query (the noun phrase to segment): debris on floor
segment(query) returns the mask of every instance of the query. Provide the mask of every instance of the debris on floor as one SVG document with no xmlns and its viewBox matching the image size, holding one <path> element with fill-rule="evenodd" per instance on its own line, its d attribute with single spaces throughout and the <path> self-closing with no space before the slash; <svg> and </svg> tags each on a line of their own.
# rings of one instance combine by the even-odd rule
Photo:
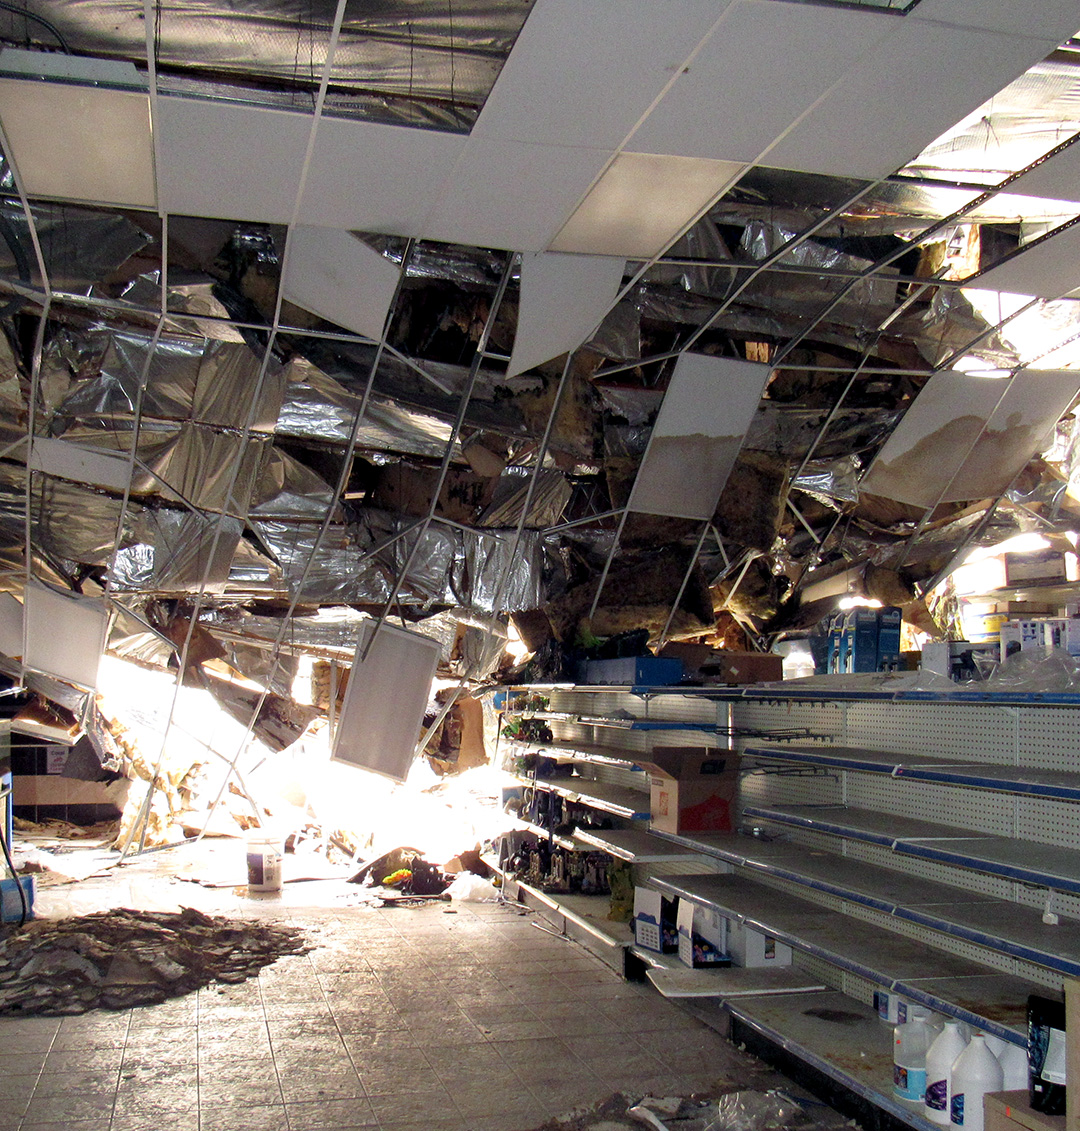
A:
<svg viewBox="0 0 1080 1131">
<path fill-rule="evenodd" d="M 535 1131 L 642 1131 L 645 1127 L 658 1131 L 831 1131 L 850 1128 L 851 1124 L 832 1109 L 808 1097 L 799 1097 L 777 1090 L 742 1090 L 719 1095 L 697 1095 L 690 1097 L 639 1097 L 617 1093 L 588 1108 L 580 1108 L 545 1123 Z"/>
<path fill-rule="evenodd" d="M 94 1008 L 121 1009 L 150 1004 L 186 994 L 214 982 L 240 983 L 283 956 L 301 954 L 310 950 L 301 931 L 265 922 L 249 922 L 209 916 L 189 907 L 178 912 L 147 912 L 119 909 L 68 919 L 35 921 L 0 942 L 0 1014 L 80 1014 Z"/>
</svg>

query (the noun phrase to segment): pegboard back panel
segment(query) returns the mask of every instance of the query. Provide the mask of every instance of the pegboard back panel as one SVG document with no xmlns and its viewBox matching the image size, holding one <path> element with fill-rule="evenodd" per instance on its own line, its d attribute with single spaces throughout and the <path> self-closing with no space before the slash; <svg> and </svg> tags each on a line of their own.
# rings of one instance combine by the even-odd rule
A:
<svg viewBox="0 0 1080 1131">
<path fill-rule="evenodd" d="M 1023 797 L 1017 799 L 1014 836 L 1020 839 L 1030 840 L 1072 848 L 1080 846 L 1080 803 L 1059 801 L 1043 798 Z"/>
<path fill-rule="evenodd" d="M 1016 749 L 1016 717 L 1011 709 L 982 704 L 962 704 L 919 702 L 870 701 L 849 703 L 847 713 L 847 739 L 849 745 L 892 750 L 904 753 L 938 755 L 963 761 L 977 761 L 1014 764 Z"/>
<path fill-rule="evenodd" d="M 849 772 L 847 776 L 846 803 L 853 807 L 882 811 L 883 827 L 887 827 L 889 815 L 916 818 L 994 835 L 1013 836 L 1015 799 L 1011 795 L 893 777 L 887 775 Z"/>
<path fill-rule="evenodd" d="M 799 739 L 800 744 L 808 742 L 813 745 L 842 744 L 845 740 L 845 715 L 848 705 L 839 703 L 804 703 L 791 701 L 761 702 L 735 702 L 732 706 L 732 719 L 736 728 L 779 734 L 802 732 L 808 736 Z M 752 736 L 739 736 L 736 741 L 740 748 L 762 741 Z"/>
<path fill-rule="evenodd" d="M 841 773 L 814 767 L 784 766 L 747 759 L 743 763 L 743 773 L 740 780 L 740 800 L 742 804 L 808 804 L 829 805 L 843 803 L 843 782 Z"/>
<path fill-rule="evenodd" d="M 1017 712 L 1017 741 L 1018 765 L 1072 772 L 1080 771 L 1080 709 L 1025 708 Z"/>
</svg>

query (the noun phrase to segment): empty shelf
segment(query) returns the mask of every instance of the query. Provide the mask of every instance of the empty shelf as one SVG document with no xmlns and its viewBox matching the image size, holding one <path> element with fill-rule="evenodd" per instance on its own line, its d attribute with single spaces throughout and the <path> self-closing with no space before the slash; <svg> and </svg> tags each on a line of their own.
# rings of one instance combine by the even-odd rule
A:
<svg viewBox="0 0 1080 1131">
<path fill-rule="evenodd" d="M 1064 771 L 1046 770 L 1011 765 L 959 762 L 954 759 L 840 747 L 788 747 L 752 746 L 744 754 L 760 759 L 818 765 L 831 768 L 883 774 L 915 780 L 928 781 L 1064 800 L 1080 800 L 1080 775 Z"/>
<path fill-rule="evenodd" d="M 574 834 L 577 839 L 602 850 L 617 858 L 634 863 L 652 863 L 692 859 L 700 854 L 643 830 L 634 829 L 620 830 L 599 830 L 577 829 Z"/>
<path fill-rule="evenodd" d="M 738 875 L 655 876 L 650 883 L 666 894 L 687 898 L 713 908 L 787 944 L 881 985 L 909 995 L 937 1010 L 958 1017 L 1018 1044 L 1024 1041 L 1027 995 L 1037 989 L 1034 985 L 965 958 L 930 949 L 925 945 Z M 952 987 L 956 992 L 947 997 L 942 987 Z"/>
<path fill-rule="evenodd" d="M 980 871 L 1010 879 L 1080 894 L 1080 851 L 1063 847 L 984 834 L 969 830 L 874 811 L 842 806 L 777 805 L 768 807 L 748 807 L 743 811 L 746 817 L 771 821 L 886 846 L 899 853 Z"/>
</svg>

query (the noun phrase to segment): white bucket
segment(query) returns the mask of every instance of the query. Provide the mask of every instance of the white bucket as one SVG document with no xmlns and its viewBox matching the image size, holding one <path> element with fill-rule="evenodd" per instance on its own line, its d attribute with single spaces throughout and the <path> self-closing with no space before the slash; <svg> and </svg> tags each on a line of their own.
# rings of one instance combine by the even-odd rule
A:
<svg viewBox="0 0 1080 1131">
<path fill-rule="evenodd" d="M 282 885 L 282 864 L 283 848 L 281 840 L 265 836 L 249 837 L 247 845 L 248 892 L 280 892 Z"/>
</svg>

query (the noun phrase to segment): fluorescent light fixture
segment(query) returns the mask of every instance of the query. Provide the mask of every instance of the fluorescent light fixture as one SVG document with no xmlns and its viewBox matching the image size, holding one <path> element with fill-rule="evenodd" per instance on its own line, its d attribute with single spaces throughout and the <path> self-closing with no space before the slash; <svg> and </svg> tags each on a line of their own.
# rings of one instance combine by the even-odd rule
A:
<svg viewBox="0 0 1080 1131">
<path fill-rule="evenodd" d="M 375 621 L 362 625 L 333 743 L 331 760 L 374 772 L 398 781 L 404 781 L 412 763 L 441 650 L 440 644 L 435 639 L 382 623 L 364 660 L 360 657 L 374 630 Z"/>
<path fill-rule="evenodd" d="M 661 252 L 744 172 L 745 165 L 736 162 L 629 152 L 619 153 L 572 214 L 550 246 L 550 250 L 647 259 Z"/>
<path fill-rule="evenodd" d="M 13 160 L 28 195 L 146 208 L 156 208 L 156 188 L 149 98 L 144 81 L 133 64 L 5 48 L 0 53 L 0 117 Z"/>
</svg>

